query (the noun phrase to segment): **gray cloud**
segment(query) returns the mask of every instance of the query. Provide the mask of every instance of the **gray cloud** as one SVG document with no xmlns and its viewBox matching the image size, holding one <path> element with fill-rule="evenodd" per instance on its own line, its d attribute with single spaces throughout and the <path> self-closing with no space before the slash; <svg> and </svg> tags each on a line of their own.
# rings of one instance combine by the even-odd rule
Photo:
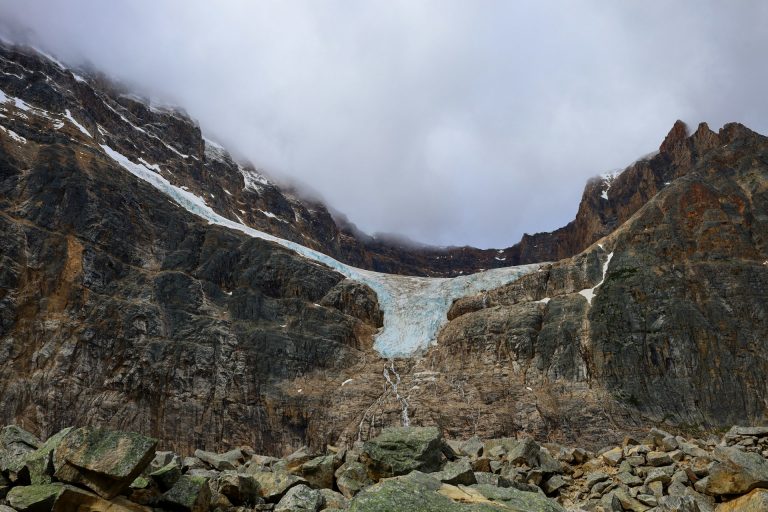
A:
<svg viewBox="0 0 768 512">
<path fill-rule="evenodd" d="M 275 176 L 292 177 L 308 184 L 365 231 L 396 232 L 422 242 L 500 247 L 515 243 L 523 233 L 554 229 L 573 218 L 586 178 L 625 165 L 656 148 L 675 120 L 708 121 L 714 129 L 729 121 L 739 121 L 764 134 L 768 129 L 768 69 L 763 62 L 768 45 L 768 5 L 762 2 L 654 1 L 635 2 L 439 1 L 291 1 L 235 2 L 135 0 L 131 2 L 0 0 L 0 16 L 15 39 L 30 34 L 36 44 L 70 63 L 86 62 L 154 97 L 179 104 L 200 121 L 202 130 Z"/>
</svg>

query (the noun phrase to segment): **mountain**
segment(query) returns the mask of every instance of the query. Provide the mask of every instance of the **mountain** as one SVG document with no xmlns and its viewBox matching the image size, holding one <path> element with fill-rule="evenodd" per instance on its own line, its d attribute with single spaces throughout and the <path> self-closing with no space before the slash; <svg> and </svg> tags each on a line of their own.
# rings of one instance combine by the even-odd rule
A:
<svg viewBox="0 0 768 512">
<path fill-rule="evenodd" d="M 703 124 L 692 134 L 678 121 L 655 153 L 618 172 L 588 182 L 575 221 L 554 232 L 525 236 L 518 245 L 498 250 L 416 247 L 368 237 L 321 205 L 277 184 L 251 166 L 237 162 L 181 111 L 157 108 L 99 76 L 81 74 L 29 49 L 1 46 L 0 51 L 0 297 L 0 417 L 45 437 L 68 425 L 97 425 L 152 434 L 174 450 L 221 449 L 246 443 L 261 452 L 284 453 L 301 445 L 350 444 L 406 419 L 416 425 L 439 425 L 448 437 L 498 437 L 522 432 L 598 445 L 660 423 L 672 430 L 709 429 L 765 421 L 768 257 L 768 190 L 768 139 L 738 124 L 729 124 L 716 133 Z M 496 270 L 448 280 L 372 273 L 453 276 L 491 268 Z M 386 336 L 397 351 L 386 352 L 379 343 Z M 552 261 L 527 267 L 498 267 Z"/>
</svg>

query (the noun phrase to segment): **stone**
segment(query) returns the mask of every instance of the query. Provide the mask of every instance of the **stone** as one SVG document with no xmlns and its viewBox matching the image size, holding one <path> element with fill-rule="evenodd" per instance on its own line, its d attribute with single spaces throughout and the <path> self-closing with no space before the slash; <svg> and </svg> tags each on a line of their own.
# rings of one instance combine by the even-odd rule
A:
<svg viewBox="0 0 768 512">
<path fill-rule="evenodd" d="M 51 511 L 56 500 L 64 490 L 64 485 L 59 483 L 49 484 L 22 486 L 18 486 L 11 489 L 8 493 L 7 500 L 11 507 L 20 512 L 46 512 Z"/>
<path fill-rule="evenodd" d="M 226 497 L 235 506 L 247 504 L 253 504 L 261 500 L 259 492 L 259 485 L 252 475 L 239 473 L 231 470 L 228 470 L 223 472 L 215 478 L 209 481 L 211 485 L 212 489 Z"/>
<path fill-rule="evenodd" d="M 558 475 L 553 475 L 544 482 L 542 486 L 543 491 L 548 495 L 553 495 L 561 489 L 569 485 L 569 484 L 562 476 Z"/>
<path fill-rule="evenodd" d="M 25 457 L 37 450 L 40 445 L 40 440 L 32 434 L 15 425 L 9 425 L 4 427 L 0 431 L 0 471 L 4 472 L 10 478 L 11 482 L 16 482 L 18 473 L 23 469 Z"/>
<path fill-rule="evenodd" d="M 206 478 L 186 475 L 182 475 L 171 489 L 162 494 L 159 501 L 161 506 L 174 510 L 180 510 L 186 512 L 207 512 L 211 501 L 211 491 Z"/>
<path fill-rule="evenodd" d="M 641 485 L 644 483 L 642 479 L 635 475 L 631 473 L 627 472 L 621 472 L 616 475 L 617 479 L 622 483 L 630 487 L 633 487 Z"/>
<path fill-rule="evenodd" d="M 691 496 L 662 496 L 658 502 L 658 508 L 659 512 L 701 512 L 697 503 Z"/>
<path fill-rule="evenodd" d="M 562 464 L 554 457 L 550 453 L 546 448 L 542 447 L 538 453 L 536 466 L 545 474 L 561 473 L 563 469 Z"/>
<path fill-rule="evenodd" d="M 484 448 L 484 444 L 477 436 L 473 436 L 460 444 L 460 449 L 461 453 L 473 458 L 477 458 L 482 456 Z"/>
<path fill-rule="evenodd" d="M 340 492 L 347 498 L 351 498 L 364 488 L 374 483 L 368 476 L 365 466 L 361 463 L 357 461 L 347 461 L 338 468 L 335 473 L 336 480 L 336 484 Z"/>
<path fill-rule="evenodd" d="M 707 451 L 692 443 L 682 442 L 678 444 L 680 449 L 685 455 L 692 457 L 712 457 L 711 453 Z"/>
<path fill-rule="evenodd" d="M 605 463 L 611 466 L 617 466 L 622 460 L 624 456 L 622 447 L 616 447 L 605 452 L 601 456 Z"/>
<path fill-rule="evenodd" d="M 235 469 L 239 464 L 242 459 L 242 454 L 239 449 L 230 451 L 223 454 L 219 454 L 198 449 L 194 453 L 195 457 L 196 457 L 218 471 L 231 470 Z"/>
<path fill-rule="evenodd" d="M 636 467 L 644 465 L 646 461 L 645 462 L 645 457 L 642 455 L 632 455 L 627 457 L 626 457 L 625 461 L 629 463 L 632 467 Z"/>
<path fill-rule="evenodd" d="M 323 506 L 323 510 L 333 509 L 344 510 L 348 509 L 350 504 L 350 500 L 340 493 L 329 489 L 319 489 L 319 491 L 322 496 L 324 504 Z"/>
<path fill-rule="evenodd" d="M 369 476 L 372 480 L 376 481 L 382 478 L 406 474 L 415 470 L 426 472 L 440 471 L 442 464 L 442 437 L 439 429 L 435 427 L 391 427 L 384 429 L 380 435 L 366 442 L 360 457 L 361 462 L 365 465 Z"/>
<path fill-rule="evenodd" d="M 669 465 L 673 463 L 673 461 L 668 453 L 656 451 L 652 451 L 646 454 L 646 459 L 647 463 L 651 466 L 665 466 Z"/>
<path fill-rule="evenodd" d="M 316 489 L 325 488 L 332 488 L 334 481 L 334 472 L 336 468 L 336 459 L 335 455 L 327 455 L 313 458 L 305 462 L 296 468 L 290 470 L 291 473 L 301 476 L 308 482 L 309 486 Z"/>
<path fill-rule="evenodd" d="M 27 473 L 31 484 L 44 484 L 51 483 L 54 472 L 53 457 L 54 452 L 64 438 L 73 428 L 68 427 L 55 434 L 40 445 L 38 449 L 23 456 L 23 466 Z"/>
<path fill-rule="evenodd" d="M 717 508 L 717 512 L 763 512 L 768 511 L 768 490 L 764 489 L 755 489 L 747 494 L 726 502 L 720 504 Z"/>
<path fill-rule="evenodd" d="M 455 461 L 450 461 L 446 463 L 442 470 L 434 474 L 434 477 L 444 483 L 455 485 L 472 485 L 477 483 L 471 464 L 467 459 L 459 459 Z"/>
<path fill-rule="evenodd" d="M 487 472 L 474 472 L 475 479 L 477 484 L 491 485 L 497 487 L 510 487 L 512 483 L 509 479 L 501 475 L 496 474 Z"/>
<path fill-rule="evenodd" d="M 715 450 L 714 455 L 717 460 L 710 469 L 708 477 L 697 482 L 696 489 L 710 495 L 730 495 L 743 494 L 757 487 L 768 487 L 768 461 L 759 454 L 744 452 L 732 447 L 722 447 L 718 446 Z"/>
<path fill-rule="evenodd" d="M 300 477 L 281 471 L 275 471 L 271 472 L 257 472 L 252 475 L 258 485 L 259 495 L 268 502 L 278 502 L 285 494 L 289 489 L 297 485 L 306 485 L 307 481 Z"/>
<path fill-rule="evenodd" d="M 178 465 L 173 462 L 169 462 L 169 463 L 153 472 L 148 475 L 157 485 L 161 492 L 164 492 L 172 488 L 176 483 L 182 474 L 181 469 Z"/>
<path fill-rule="evenodd" d="M 679 443 L 674 436 L 669 435 L 661 439 L 658 444 L 658 447 L 661 451 L 670 452 L 679 448 Z"/>
<path fill-rule="evenodd" d="M 563 508 L 556 501 L 548 499 L 541 491 L 524 491 L 513 487 L 505 488 L 501 488 L 484 485 L 476 485 L 470 488 L 475 490 L 493 502 L 501 504 L 515 510 L 519 510 L 523 511 L 534 510 L 538 512 L 565 512 Z"/>
<path fill-rule="evenodd" d="M 654 495 L 659 499 L 664 493 L 664 484 L 660 481 L 657 480 L 650 483 L 646 484 L 646 488 Z"/>
<path fill-rule="evenodd" d="M 739 436 L 756 436 L 754 437 L 768 436 L 768 426 L 747 427 L 743 426 L 733 426 L 726 435 Z"/>
<path fill-rule="evenodd" d="M 665 485 L 669 483 L 675 471 L 674 466 L 666 466 L 662 467 L 651 468 L 648 472 L 646 476 L 645 483 L 647 485 L 653 482 L 659 481 Z"/>
<path fill-rule="evenodd" d="M 303 484 L 299 484 L 289 489 L 274 508 L 274 512 L 316 512 L 321 508 L 324 502 L 323 495 L 317 490 L 313 489 L 308 486 Z"/>
<path fill-rule="evenodd" d="M 150 508 L 132 502 L 121 496 L 116 497 L 110 500 L 106 500 L 95 494 L 79 488 L 66 485 L 55 502 L 52 511 L 53 512 L 151 512 Z"/>
<path fill-rule="evenodd" d="M 54 452 L 55 478 L 61 481 L 85 486 L 104 498 L 111 499 L 127 489 L 134 480 L 153 459 L 157 440 L 139 434 L 104 430 L 82 427 L 71 431 L 65 435 Z"/>
<path fill-rule="evenodd" d="M 586 485 L 588 489 L 592 489 L 592 487 L 596 484 L 610 479 L 609 475 L 603 472 L 594 472 L 587 475 L 586 481 Z"/>
<path fill-rule="evenodd" d="M 645 512 L 651 508 L 630 495 L 624 488 L 619 488 L 612 492 L 619 501 L 623 510 L 625 511 L 638 512 Z"/>
</svg>

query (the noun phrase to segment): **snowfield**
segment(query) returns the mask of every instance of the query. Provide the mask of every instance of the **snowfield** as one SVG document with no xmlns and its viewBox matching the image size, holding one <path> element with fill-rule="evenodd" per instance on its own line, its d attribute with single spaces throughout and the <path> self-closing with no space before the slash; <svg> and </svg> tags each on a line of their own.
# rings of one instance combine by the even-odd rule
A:
<svg viewBox="0 0 768 512">
<path fill-rule="evenodd" d="M 536 264 L 502 268 L 454 278 L 427 278 L 387 274 L 361 269 L 344 264 L 329 256 L 296 243 L 276 237 L 223 217 L 212 210 L 203 199 L 182 188 L 173 185 L 163 177 L 142 163 L 135 163 L 123 155 L 106 145 L 100 145 L 106 154 L 125 169 L 167 195 L 188 211 L 212 223 L 243 232 L 247 235 L 277 243 L 310 260 L 324 264 L 349 278 L 366 284 L 376 292 L 384 317 L 384 325 L 375 339 L 374 349 L 384 358 L 410 357 L 420 354 L 435 343 L 439 330 L 447 321 L 447 312 L 455 299 L 501 286 L 539 268 L 541 264 Z"/>
</svg>

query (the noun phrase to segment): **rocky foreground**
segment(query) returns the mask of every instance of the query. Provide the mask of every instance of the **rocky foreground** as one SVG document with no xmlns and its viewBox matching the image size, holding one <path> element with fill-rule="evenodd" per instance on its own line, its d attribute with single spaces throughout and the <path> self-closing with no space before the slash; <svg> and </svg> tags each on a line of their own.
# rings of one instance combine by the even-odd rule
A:
<svg viewBox="0 0 768 512">
<path fill-rule="evenodd" d="M 0 512 L 90 511 L 94 512 L 185 511 L 334 511 L 490 511 L 719 512 L 768 510 L 768 427 L 734 427 L 721 438 L 688 439 L 653 428 L 641 441 L 627 436 L 621 446 L 608 447 L 596 453 L 523 438 L 445 440 L 437 427 L 388 428 L 371 440 L 344 449 L 328 446 L 325 454 L 301 449 L 282 459 L 259 455 L 245 446 L 220 454 L 199 450 L 187 457 L 167 451 L 156 451 L 158 441 L 140 434 L 85 428 L 66 428 L 44 442 L 17 426 L 7 426 L 0 431 Z"/>
</svg>

